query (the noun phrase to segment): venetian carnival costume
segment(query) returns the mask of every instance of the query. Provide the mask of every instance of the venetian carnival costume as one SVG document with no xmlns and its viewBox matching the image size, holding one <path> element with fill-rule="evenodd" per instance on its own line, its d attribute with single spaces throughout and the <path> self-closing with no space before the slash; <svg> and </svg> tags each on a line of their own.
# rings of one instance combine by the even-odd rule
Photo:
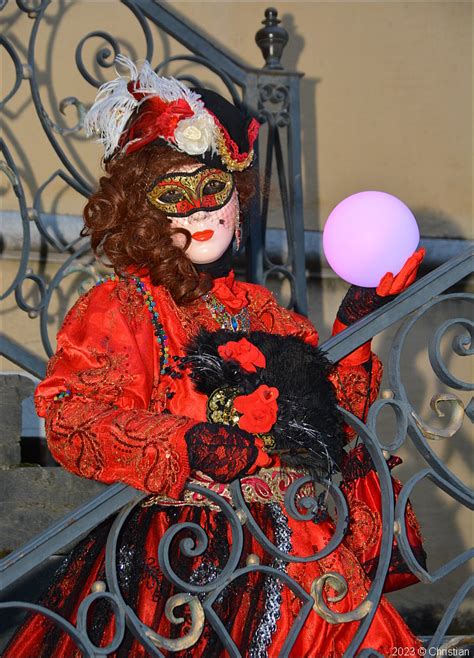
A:
<svg viewBox="0 0 474 658">
<path fill-rule="evenodd" d="M 183 624 L 171 624 L 165 613 L 166 601 L 181 591 L 163 575 L 158 559 L 158 544 L 171 525 L 190 521 L 204 529 L 209 539 L 205 552 L 194 557 L 183 556 L 177 540 L 170 551 L 170 566 L 185 584 L 206 585 L 219 578 L 232 550 L 229 522 L 214 500 L 186 488 L 187 483 L 197 484 L 231 502 L 229 483 L 240 477 L 243 495 L 254 519 L 277 548 L 292 555 L 309 556 L 323 549 L 333 536 L 335 523 L 324 509 L 311 522 L 296 520 L 287 514 L 283 501 L 287 488 L 306 474 L 304 463 L 327 477 L 340 470 L 350 513 L 349 531 L 336 549 L 321 559 L 303 563 L 282 561 L 269 555 L 244 525 L 241 567 L 248 556 L 289 575 L 308 592 L 321 575 L 337 571 L 349 584 L 349 593 L 339 601 L 327 604 L 336 612 L 349 612 L 365 599 L 376 567 L 381 538 L 380 487 L 370 459 L 361 445 L 347 453 L 342 446 L 355 435 L 342 421 L 335 402 L 362 419 L 377 395 L 383 367 L 367 343 L 333 367 L 317 349 L 318 333 L 307 319 L 281 307 L 265 287 L 237 280 L 230 268 L 230 248 L 213 263 L 199 268 L 213 277 L 210 289 L 189 303 L 178 304 L 166 286 L 153 281 L 147 269 L 136 265 L 105 279 L 78 300 L 65 319 L 45 378 L 36 391 L 37 414 L 45 417 L 48 443 L 55 460 L 75 474 L 107 483 L 123 482 L 150 494 L 130 513 L 119 538 L 116 567 L 122 595 L 141 621 L 159 635 L 173 640 L 185 636 L 192 621 L 183 605 Z M 225 207 L 234 191 L 233 174 L 251 167 L 258 122 L 208 89 L 191 91 L 177 81 L 158 78 L 146 62 L 139 73 L 130 62 L 131 82 L 119 78 L 103 88 L 87 119 L 106 145 L 106 157 L 127 159 L 130 153 L 145 149 L 151 154 L 155 142 L 194 157 L 198 168 L 173 173 L 149 184 L 147 194 L 150 205 L 165 211 L 166 217 L 188 218 L 206 208 L 210 213 Z M 230 583 L 216 599 L 213 607 L 243 656 L 277 657 L 302 605 L 298 597 L 278 580 L 256 570 Z M 60 568 L 40 602 L 74 623 L 80 603 L 97 581 L 106 581 L 104 556 L 111 519 L 98 527 L 77 545 Z M 7 658 L 72 657 L 80 654 L 71 639 L 48 619 L 34 613 L 28 617 L 3 654 Z M 312 609 L 289 655 L 295 658 L 342 657 L 358 627 L 358 622 L 330 623 Z M 399 277 L 385 278 L 378 292 L 351 288 L 340 309 L 333 331 L 338 332 L 382 303 L 386 294 L 402 290 L 414 279 L 421 255 L 412 258 Z M 389 656 L 394 647 L 419 647 L 418 642 L 390 604 L 383 597 L 362 645 Z M 208 620 L 197 642 L 174 653 L 161 649 L 165 655 L 215 657 L 227 654 Z M 93 611 L 89 637 L 98 646 L 106 646 L 115 635 L 112 609 L 99 600 Z M 385 590 L 416 582 L 399 555 L 395 542 Z M 302 388 L 293 399 L 288 377 L 284 378 L 285 365 L 296 376 L 307 367 L 313 386 L 301 418 L 297 409 L 305 404 Z M 110 655 L 136 658 L 150 655 L 128 629 L 121 646 Z M 424 555 L 413 512 L 407 522 L 409 540 L 421 561 Z M 289 440 L 306 437 L 295 449 Z M 187 194 L 175 195 L 180 184 Z M 325 595 L 335 593 L 327 585 Z"/>
</svg>

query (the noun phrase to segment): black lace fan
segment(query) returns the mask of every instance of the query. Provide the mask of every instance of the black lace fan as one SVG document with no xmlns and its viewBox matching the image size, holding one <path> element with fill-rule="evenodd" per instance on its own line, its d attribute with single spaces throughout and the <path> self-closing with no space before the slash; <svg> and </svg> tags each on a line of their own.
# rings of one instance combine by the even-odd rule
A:
<svg viewBox="0 0 474 658">
<path fill-rule="evenodd" d="M 326 477 L 339 468 L 344 445 L 341 416 L 337 409 L 335 395 L 328 380 L 331 364 L 320 349 L 308 345 L 298 338 L 270 334 L 263 332 L 252 332 L 248 334 L 220 330 L 216 332 L 201 331 L 186 350 L 186 362 L 191 368 L 191 377 L 197 390 L 207 395 L 209 401 L 218 397 L 220 422 L 237 424 L 238 416 L 232 408 L 232 398 L 238 395 L 249 395 L 262 384 L 279 389 L 277 419 L 270 432 L 274 446 L 272 450 L 277 451 L 283 462 L 293 466 L 308 469 Z M 222 359 L 217 349 L 230 341 L 238 341 L 244 337 L 263 354 L 266 362 L 265 367 L 257 367 L 255 372 L 247 372 L 235 361 Z"/>
</svg>

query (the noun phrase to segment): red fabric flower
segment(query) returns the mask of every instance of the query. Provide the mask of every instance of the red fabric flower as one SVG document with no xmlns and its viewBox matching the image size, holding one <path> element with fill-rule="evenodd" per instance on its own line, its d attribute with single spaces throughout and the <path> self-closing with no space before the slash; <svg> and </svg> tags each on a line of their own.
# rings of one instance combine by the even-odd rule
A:
<svg viewBox="0 0 474 658">
<path fill-rule="evenodd" d="M 232 360 L 238 363 L 244 371 L 255 373 L 257 367 L 261 368 L 265 368 L 266 364 L 265 356 L 261 353 L 259 349 L 245 338 L 243 338 L 238 341 L 229 341 L 225 344 L 218 347 L 218 353 L 221 358 L 225 360 Z"/>
<path fill-rule="evenodd" d="M 150 142 L 158 138 L 162 138 L 168 140 L 172 140 L 178 123 L 183 119 L 193 116 L 194 112 L 183 98 L 176 101 L 169 102 L 163 101 L 159 96 L 153 96 L 145 101 L 141 106 L 136 117 L 131 123 L 126 131 L 122 136 L 120 140 L 120 146 L 126 145 L 126 152 L 131 153 L 141 148 Z"/>
<path fill-rule="evenodd" d="M 248 305 L 248 302 L 246 290 L 235 280 L 235 276 L 232 270 L 226 277 L 222 277 L 214 280 L 214 285 L 211 291 L 211 293 L 215 295 L 219 301 L 223 303 L 226 308 L 233 313 L 236 313 Z"/>
<path fill-rule="evenodd" d="M 274 387 L 269 387 L 266 385 L 260 385 L 253 393 L 243 396 L 237 396 L 234 401 L 234 408 L 242 415 L 237 425 L 242 429 L 252 433 L 264 433 L 270 431 L 277 419 L 278 406 L 276 401 L 279 395 L 278 389 Z"/>
</svg>

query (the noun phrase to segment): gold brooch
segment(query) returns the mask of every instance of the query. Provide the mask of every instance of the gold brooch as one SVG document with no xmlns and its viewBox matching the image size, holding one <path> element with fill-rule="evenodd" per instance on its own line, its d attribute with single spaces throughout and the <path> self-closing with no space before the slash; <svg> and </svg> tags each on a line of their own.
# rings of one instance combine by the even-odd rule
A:
<svg viewBox="0 0 474 658">
<path fill-rule="evenodd" d="M 211 393 L 208 399 L 206 407 L 206 415 L 209 422 L 218 423 L 226 425 L 237 425 L 241 415 L 235 410 L 233 404 L 235 399 L 240 392 L 237 387 L 226 387 L 217 389 Z"/>
<path fill-rule="evenodd" d="M 217 389 L 210 394 L 206 406 L 206 417 L 209 422 L 234 426 L 238 425 L 241 414 L 234 409 L 234 400 L 242 392 L 236 387 L 225 387 Z M 263 450 L 267 452 L 274 451 L 276 446 L 274 437 L 270 434 L 255 434 L 263 440 Z"/>
</svg>

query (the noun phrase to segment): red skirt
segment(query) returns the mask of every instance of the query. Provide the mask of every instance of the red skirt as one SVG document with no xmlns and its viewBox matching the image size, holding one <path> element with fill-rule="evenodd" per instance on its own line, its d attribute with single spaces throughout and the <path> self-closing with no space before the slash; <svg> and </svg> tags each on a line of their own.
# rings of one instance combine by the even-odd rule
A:
<svg viewBox="0 0 474 658">
<path fill-rule="evenodd" d="M 185 604 L 173 612 L 185 621 L 179 624 L 172 624 L 165 615 L 165 604 L 170 597 L 181 592 L 163 575 L 158 562 L 158 546 L 166 530 L 174 523 L 192 522 L 206 530 L 209 544 L 201 556 L 185 557 L 180 542 L 184 536 L 194 537 L 189 530 L 182 531 L 172 542 L 169 551 L 171 567 L 184 582 L 200 585 L 212 582 L 226 565 L 232 548 L 232 537 L 229 523 L 222 512 L 205 505 L 174 506 L 144 503 L 130 513 L 119 536 L 116 568 L 122 596 L 143 623 L 164 637 L 175 638 L 185 635 L 191 624 L 189 609 Z M 213 608 L 243 656 L 276 658 L 301 611 L 302 601 L 284 582 L 259 571 L 251 571 L 232 581 L 213 602 Z M 112 519 L 97 528 L 76 546 L 60 568 L 39 603 L 53 610 L 74 624 L 80 603 L 91 591 L 92 583 L 105 580 L 105 547 Z M 243 568 L 249 555 L 256 556 L 261 565 L 271 566 L 291 576 L 308 593 L 314 581 L 327 572 L 337 572 L 347 580 L 348 592 L 339 602 L 326 604 L 335 612 L 350 612 L 365 600 L 370 582 L 353 552 L 343 543 L 326 558 L 309 563 L 285 563 L 267 554 L 244 524 L 243 529 L 244 544 L 239 566 Z M 280 502 L 249 504 L 254 518 L 272 542 L 283 550 L 297 556 L 311 555 L 322 549 L 333 535 L 334 525 L 331 520 L 303 522 L 288 518 Z M 2 658 L 70 658 L 82 655 L 71 638 L 46 617 L 36 613 L 30 615 L 10 642 Z M 343 656 L 361 622 L 329 623 L 312 608 L 289 654 L 293 658 L 334 658 Z M 393 655 L 393 648 L 418 648 L 420 644 L 391 605 L 383 597 L 360 648 L 371 648 L 386 656 Z M 89 615 L 88 637 L 97 646 L 105 647 L 114 637 L 115 624 L 112 609 L 103 598 L 92 605 Z M 173 653 L 160 649 L 165 654 L 186 658 L 227 656 L 221 640 L 207 619 L 198 642 L 190 648 Z M 119 650 L 109 655 L 118 658 L 143 658 L 151 656 L 127 629 Z M 326 586 L 325 595 L 335 595 L 330 587 Z"/>
</svg>

